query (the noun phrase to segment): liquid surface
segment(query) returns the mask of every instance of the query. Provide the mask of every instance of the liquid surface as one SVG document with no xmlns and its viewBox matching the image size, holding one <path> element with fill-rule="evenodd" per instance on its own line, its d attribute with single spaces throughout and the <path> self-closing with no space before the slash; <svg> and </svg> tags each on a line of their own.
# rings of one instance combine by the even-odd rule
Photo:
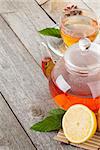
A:
<svg viewBox="0 0 100 150">
<path fill-rule="evenodd" d="M 79 41 L 80 38 L 82 38 L 86 37 L 90 39 L 92 41 L 94 41 L 95 37 L 96 38 L 98 31 L 98 23 L 94 20 L 88 17 L 84 16 L 80 16 L 82 15 L 78 16 L 71 16 L 67 18 L 65 18 L 62 20 L 61 29 L 61 35 L 63 39 L 65 44 L 68 46 L 70 46 L 75 43 Z"/>
<path fill-rule="evenodd" d="M 59 76 L 59 73 L 62 72 L 64 78 L 69 77 L 68 82 L 70 83 L 68 83 L 70 86 L 72 82 L 73 86 L 74 87 L 70 87 L 74 90 L 69 89 L 67 92 L 63 92 L 56 84 L 53 80 L 54 80 L 54 78 L 51 74 L 51 73 L 53 69 L 54 68 L 54 63 L 53 63 L 51 58 L 47 57 L 42 60 L 42 69 L 44 73 L 44 75 L 48 78 L 49 82 L 49 86 L 50 92 L 54 100 L 58 106 L 65 110 L 66 110 L 71 106 L 77 104 L 82 104 L 86 106 L 95 112 L 97 112 L 100 107 L 100 96 L 98 96 L 95 98 L 94 99 L 90 89 L 85 84 L 86 81 L 84 80 L 82 81 L 83 77 L 82 79 L 78 77 L 78 78 L 72 76 L 68 73 L 66 74 L 65 72 L 67 71 L 61 66 L 64 66 L 63 61 L 59 61 L 58 68 L 56 64 L 55 68 L 56 67 L 54 70 L 57 71 L 55 75 Z M 100 82 L 100 76 L 99 74 L 95 76 L 97 77 Z M 92 78 L 89 80 L 93 80 L 93 76 Z M 99 92 L 98 95 L 100 95 L 100 92 L 97 90 Z M 94 91 L 96 92 L 95 87 Z M 81 96 L 78 95 L 81 94 Z M 75 80 L 75 84 L 74 82 Z M 77 84 L 77 88 L 76 86 Z M 98 83 L 99 85 L 99 82 Z"/>
<path fill-rule="evenodd" d="M 52 80 L 53 79 L 50 79 L 49 84 L 50 91 L 52 96 L 56 103 L 58 105 L 65 110 L 66 110 L 71 106 L 77 104 L 82 104 L 86 106 L 92 110 L 92 111 L 97 112 L 100 107 L 100 97 L 98 97 L 94 99 L 93 100 L 92 95 L 86 96 L 88 97 L 84 96 L 82 97 L 81 95 L 81 97 L 77 95 L 74 95 L 74 94 L 70 92 L 65 92 L 67 93 L 62 92 L 54 83 Z"/>
</svg>

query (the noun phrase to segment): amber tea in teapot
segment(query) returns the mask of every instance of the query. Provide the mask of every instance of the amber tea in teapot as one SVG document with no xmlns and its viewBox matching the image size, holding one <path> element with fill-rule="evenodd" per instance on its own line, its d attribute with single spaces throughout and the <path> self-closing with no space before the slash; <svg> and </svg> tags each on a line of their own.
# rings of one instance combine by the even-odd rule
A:
<svg viewBox="0 0 100 150">
<path fill-rule="evenodd" d="M 54 64 L 51 58 L 43 59 L 46 60 L 42 62 L 42 67 L 45 74 L 48 77 L 49 83 L 50 92 L 53 98 L 58 105 L 65 110 L 66 110 L 71 106 L 75 104 L 83 104 L 85 105 L 95 112 L 100 108 L 100 46 L 94 43 L 91 43 L 87 38 L 79 40 L 79 43 L 73 45 L 65 52 L 64 57 L 60 58 L 58 62 Z M 48 73 L 49 70 L 49 75 Z"/>
<path fill-rule="evenodd" d="M 83 104 L 89 107 L 91 110 L 96 111 L 100 108 L 100 96 L 98 96 L 94 98 L 93 97 L 91 90 L 89 89 L 87 84 L 85 82 L 89 79 L 86 77 L 84 77 L 83 81 L 81 75 L 80 77 L 76 75 L 72 75 L 68 73 L 67 76 L 67 77 L 63 77 L 64 75 L 64 74 L 63 75 L 59 75 L 59 77 L 57 79 L 56 84 L 53 76 L 53 72 L 52 71 L 52 75 L 49 80 L 49 86 L 51 94 L 53 98 L 58 105 L 65 110 L 67 110 L 71 105 L 78 104 Z M 64 73 L 65 73 L 65 76 L 66 76 L 66 69 L 64 67 L 63 69 L 63 74 Z M 70 85 L 66 83 L 70 83 L 73 84 L 73 87 L 70 87 Z M 96 75 L 98 76 L 99 80 L 100 78 L 100 73 Z M 64 87 L 61 85 L 63 82 Z M 97 84 L 100 84 L 100 80 L 99 83 Z M 91 82 L 90 84 L 92 84 Z"/>
</svg>

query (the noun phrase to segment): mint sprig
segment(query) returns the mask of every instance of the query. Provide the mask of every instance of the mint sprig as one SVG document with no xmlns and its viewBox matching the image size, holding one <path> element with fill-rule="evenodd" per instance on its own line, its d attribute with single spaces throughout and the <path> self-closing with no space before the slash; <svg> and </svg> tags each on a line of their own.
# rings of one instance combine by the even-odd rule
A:
<svg viewBox="0 0 100 150">
<path fill-rule="evenodd" d="M 51 36 L 59 38 L 61 38 L 60 29 L 54 28 L 46 28 L 44 29 L 43 29 L 39 31 L 38 32 L 43 35 L 47 36 Z"/>
<path fill-rule="evenodd" d="M 33 125 L 31 128 L 33 130 L 41 132 L 49 132 L 58 130 L 62 128 L 62 120 L 63 116 L 65 113 L 65 111 L 59 108 L 57 109 L 55 109 L 51 110 L 48 114 L 50 115 L 48 116 L 43 120 Z"/>
</svg>

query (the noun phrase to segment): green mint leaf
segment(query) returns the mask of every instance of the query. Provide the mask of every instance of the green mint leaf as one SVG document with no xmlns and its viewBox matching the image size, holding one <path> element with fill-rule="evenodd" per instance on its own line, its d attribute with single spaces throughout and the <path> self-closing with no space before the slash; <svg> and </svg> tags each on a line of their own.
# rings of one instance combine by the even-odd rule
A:
<svg viewBox="0 0 100 150">
<path fill-rule="evenodd" d="M 52 28 L 46 28 L 44 29 L 39 31 L 40 34 L 47 36 L 51 36 L 61 38 L 60 29 Z"/>
<path fill-rule="evenodd" d="M 35 124 L 30 128 L 33 130 L 43 132 L 47 132 L 54 131 L 58 130 L 62 128 L 62 121 L 63 115 L 64 115 L 66 111 L 59 108 L 55 109 L 50 110 L 48 114 L 49 114 L 49 116 L 43 120 Z"/>
<path fill-rule="evenodd" d="M 52 115 L 64 115 L 66 111 L 62 109 L 58 108 L 56 109 L 54 109 L 50 110 L 49 114 Z"/>
<path fill-rule="evenodd" d="M 43 132 L 48 132 L 55 131 L 61 129 L 62 125 L 62 115 L 55 115 L 53 116 L 49 116 L 42 121 L 37 123 L 31 127 L 31 129 L 36 131 Z"/>
</svg>

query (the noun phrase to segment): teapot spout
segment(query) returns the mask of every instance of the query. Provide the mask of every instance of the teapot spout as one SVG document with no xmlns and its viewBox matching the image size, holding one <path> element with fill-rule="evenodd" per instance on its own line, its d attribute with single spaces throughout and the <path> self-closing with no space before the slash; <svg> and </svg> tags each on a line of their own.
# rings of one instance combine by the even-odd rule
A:
<svg viewBox="0 0 100 150">
<path fill-rule="evenodd" d="M 49 78 L 53 69 L 55 65 L 55 62 L 53 58 L 49 49 L 46 44 L 42 42 L 42 46 L 45 47 L 41 49 L 42 57 L 42 70 L 44 74 L 47 78 Z"/>
</svg>

